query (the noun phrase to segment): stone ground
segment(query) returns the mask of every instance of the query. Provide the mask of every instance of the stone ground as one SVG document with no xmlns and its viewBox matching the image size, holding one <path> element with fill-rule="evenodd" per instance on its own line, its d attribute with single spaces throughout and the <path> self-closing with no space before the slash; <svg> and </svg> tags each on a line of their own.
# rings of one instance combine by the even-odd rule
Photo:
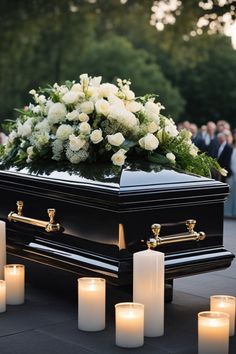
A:
<svg viewBox="0 0 236 354">
<path fill-rule="evenodd" d="M 109 301 L 107 308 L 107 326 L 105 331 L 94 333 L 81 332 L 77 328 L 77 307 L 76 290 L 72 295 L 68 293 L 62 279 L 59 287 L 62 291 L 43 289 L 39 284 L 27 285 L 25 305 L 19 306 L 8 306 L 6 313 L 0 314 L 0 354 L 64 354 L 115 353 L 139 353 L 146 354 L 150 353 L 163 354 L 197 354 L 197 313 L 209 309 L 209 296 L 213 294 L 230 294 L 236 296 L 236 260 L 229 269 L 175 280 L 174 298 L 172 304 L 166 304 L 165 315 L 165 336 L 158 338 L 146 338 L 144 346 L 138 349 L 122 349 L 115 346 L 114 319 L 114 303 L 131 300 L 130 294 L 123 289 L 108 289 L 107 294 Z M 236 255 L 236 220 L 225 220 L 225 246 Z M 230 338 L 230 354 L 236 354 L 236 336 Z M 52 275 L 52 284 L 54 279 Z"/>
</svg>

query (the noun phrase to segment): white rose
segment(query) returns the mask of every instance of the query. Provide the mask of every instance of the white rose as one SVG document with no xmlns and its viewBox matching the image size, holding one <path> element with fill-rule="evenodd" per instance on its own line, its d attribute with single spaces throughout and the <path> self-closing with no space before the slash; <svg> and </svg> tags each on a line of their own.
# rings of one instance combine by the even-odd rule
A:
<svg viewBox="0 0 236 354">
<path fill-rule="evenodd" d="M 67 113 L 66 118 L 70 121 L 74 121 L 79 120 L 79 112 L 77 110 L 73 110 L 72 112 Z"/>
<path fill-rule="evenodd" d="M 86 122 L 82 122 L 79 127 L 80 129 L 80 133 L 85 134 L 90 134 L 91 128 L 90 124 Z"/>
<path fill-rule="evenodd" d="M 111 158 L 112 161 L 114 165 L 121 166 L 125 163 L 126 155 L 125 157 L 126 150 L 122 149 L 120 149 L 120 150 L 113 154 Z"/>
<path fill-rule="evenodd" d="M 79 119 L 81 122 L 85 122 L 89 121 L 89 116 L 85 113 L 80 113 L 79 115 Z"/>
<path fill-rule="evenodd" d="M 95 144 L 97 144 L 103 140 L 102 133 L 103 132 L 99 129 L 97 129 L 93 131 L 92 132 L 90 136 L 91 141 Z"/>
<path fill-rule="evenodd" d="M 178 135 L 179 133 L 175 125 L 171 123 L 172 124 L 168 124 L 170 125 L 165 126 L 164 131 L 172 137 L 174 137 Z"/>
<path fill-rule="evenodd" d="M 62 101 L 66 104 L 71 105 L 69 104 L 73 104 L 77 102 L 79 97 L 77 92 L 75 91 L 69 91 L 62 96 Z"/>
<path fill-rule="evenodd" d="M 99 99 L 95 104 L 95 108 L 97 113 L 99 114 L 103 114 L 104 116 L 108 116 L 108 115 L 110 111 L 110 105 L 108 101 L 103 99 Z"/>
<path fill-rule="evenodd" d="M 103 83 L 105 84 L 101 84 L 99 88 L 99 92 L 101 97 L 107 97 L 111 95 L 116 95 L 118 92 L 118 87 L 112 84 L 108 83 Z"/>
<path fill-rule="evenodd" d="M 102 76 L 98 76 L 100 77 L 93 77 L 90 81 L 90 85 L 94 87 L 99 87 L 102 79 Z"/>
<path fill-rule="evenodd" d="M 171 152 L 166 154 L 167 160 L 168 158 L 171 162 L 175 162 L 176 158 L 176 156 L 172 153 Z"/>
<path fill-rule="evenodd" d="M 93 102 L 89 101 L 84 101 L 86 102 L 81 103 L 80 108 L 81 112 L 88 114 L 92 113 L 94 110 L 94 106 Z"/>
<path fill-rule="evenodd" d="M 28 158 L 32 159 L 32 158 L 34 154 L 33 150 L 33 146 L 29 146 L 27 149 Z"/>
<path fill-rule="evenodd" d="M 157 125 L 155 121 L 151 121 L 153 122 L 149 123 L 148 128 L 148 132 L 150 133 L 154 133 L 158 130 L 159 126 Z"/>
<path fill-rule="evenodd" d="M 147 116 L 150 120 L 154 120 L 159 126 L 160 120 L 160 111 L 163 107 L 164 108 L 160 103 L 155 103 L 151 101 L 147 101 L 144 107 L 144 111 Z"/>
<path fill-rule="evenodd" d="M 69 125 L 63 124 L 57 129 L 56 136 L 57 138 L 63 140 L 67 140 L 69 137 L 73 132 L 73 127 Z"/>
<path fill-rule="evenodd" d="M 198 148 L 194 145 L 190 146 L 189 152 L 191 156 L 192 155 L 194 157 L 196 157 L 198 153 Z"/>
<path fill-rule="evenodd" d="M 125 140 L 124 135 L 123 137 L 122 133 L 118 132 L 118 133 L 111 135 L 107 135 L 107 137 L 109 144 L 113 145 L 114 146 L 118 146 L 122 145 Z"/>
<path fill-rule="evenodd" d="M 89 82 L 89 79 L 88 74 L 81 74 L 80 77 L 80 81 L 84 92 L 85 91 L 88 89 Z"/>
<path fill-rule="evenodd" d="M 38 103 L 41 104 L 45 104 L 47 100 L 46 99 L 45 95 L 40 95 L 38 98 Z"/>
<path fill-rule="evenodd" d="M 128 111 L 135 113 L 140 111 L 143 107 L 141 103 L 140 102 L 132 101 L 128 101 L 125 106 Z"/>
<path fill-rule="evenodd" d="M 125 95 L 125 99 L 130 101 L 133 100 L 134 100 L 135 96 L 134 92 L 132 90 L 128 89 L 124 90 L 123 92 Z"/>
<path fill-rule="evenodd" d="M 158 147 L 159 143 L 158 139 L 153 135 L 154 134 L 149 133 L 147 135 L 139 140 L 139 144 L 143 149 L 151 151 L 155 150 Z"/>
<path fill-rule="evenodd" d="M 48 119 L 51 124 L 56 124 L 62 121 L 65 117 L 67 113 L 67 111 L 65 105 L 61 103 L 58 102 L 51 105 L 48 111 Z"/>
<path fill-rule="evenodd" d="M 72 151 L 78 151 L 85 145 L 86 141 L 85 139 L 81 139 L 80 137 L 77 137 L 73 134 L 72 133 L 69 137 L 69 146 Z"/>
<path fill-rule="evenodd" d="M 77 83 L 75 85 L 74 83 L 71 89 L 72 92 L 82 93 L 82 89 L 81 84 Z"/>
</svg>

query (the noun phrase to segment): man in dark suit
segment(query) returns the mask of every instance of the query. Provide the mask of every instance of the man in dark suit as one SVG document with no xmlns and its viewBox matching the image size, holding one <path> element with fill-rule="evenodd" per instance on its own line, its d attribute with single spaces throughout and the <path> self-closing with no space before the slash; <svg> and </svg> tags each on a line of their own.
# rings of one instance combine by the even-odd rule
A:
<svg viewBox="0 0 236 354">
<path fill-rule="evenodd" d="M 227 177 L 229 177 L 230 176 L 232 172 L 230 166 L 231 158 L 233 150 L 232 146 L 227 143 L 227 134 L 226 134 L 223 132 L 222 132 L 217 135 L 217 139 L 219 144 L 219 146 L 217 154 L 217 160 L 220 165 L 228 171 L 228 173 Z M 221 176 L 221 179 L 219 179 L 223 182 L 225 182 L 226 178 Z"/>
</svg>

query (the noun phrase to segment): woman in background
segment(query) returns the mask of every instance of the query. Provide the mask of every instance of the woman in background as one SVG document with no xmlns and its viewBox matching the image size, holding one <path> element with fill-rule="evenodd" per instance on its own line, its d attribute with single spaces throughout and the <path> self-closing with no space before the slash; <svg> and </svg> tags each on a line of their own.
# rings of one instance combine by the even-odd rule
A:
<svg viewBox="0 0 236 354">
<path fill-rule="evenodd" d="M 233 145 L 233 151 L 231 157 L 230 170 L 231 168 L 231 176 L 225 181 L 229 184 L 230 188 L 230 194 L 225 204 L 224 215 L 227 217 L 236 217 L 236 128 L 233 132 L 233 142 L 232 147 Z"/>
</svg>

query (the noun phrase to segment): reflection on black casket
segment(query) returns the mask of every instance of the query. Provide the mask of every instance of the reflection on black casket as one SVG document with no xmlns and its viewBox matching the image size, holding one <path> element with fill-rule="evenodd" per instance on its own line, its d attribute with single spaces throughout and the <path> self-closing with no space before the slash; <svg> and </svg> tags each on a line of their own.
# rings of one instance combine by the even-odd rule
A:
<svg viewBox="0 0 236 354">
<path fill-rule="evenodd" d="M 82 275 L 104 276 L 114 284 L 127 284 L 131 282 L 132 270 L 132 254 L 147 247 L 144 241 L 151 236 L 151 224 L 156 223 L 162 224 L 161 235 L 163 240 L 166 235 L 186 232 L 185 219 L 196 219 L 196 231 L 205 231 L 206 237 L 202 240 L 190 240 L 159 245 L 156 249 L 165 253 L 166 279 L 173 279 L 177 277 L 229 267 L 234 255 L 223 247 L 223 204 L 228 192 L 228 185 L 210 179 L 166 169 L 162 169 L 146 163 L 134 163 L 116 172 L 111 165 L 80 165 L 77 169 L 64 171 L 54 169 L 50 172 L 8 169 L 0 171 L 0 189 L 1 197 L 0 218 L 7 221 L 7 253 L 32 261 L 64 269 Z M 60 231 L 53 219 L 53 210 L 50 211 L 51 225 L 47 213 L 48 208 L 56 208 L 56 222 L 60 224 Z M 18 204 L 18 216 L 16 202 L 23 201 L 25 206 Z"/>
</svg>

